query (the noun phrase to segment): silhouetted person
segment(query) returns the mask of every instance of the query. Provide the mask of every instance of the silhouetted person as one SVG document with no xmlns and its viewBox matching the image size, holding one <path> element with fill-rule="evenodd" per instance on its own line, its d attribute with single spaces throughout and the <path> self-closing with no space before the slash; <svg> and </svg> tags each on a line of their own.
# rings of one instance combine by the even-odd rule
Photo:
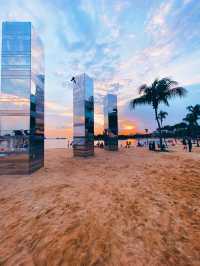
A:
<svg viewBox="0 0 200 266">
<path fill-rule="evenodd" d="M 153 143 L 149 142 L 149 150 L 152 150 L 152 144 Z"/>
<path fill-rule="evenodd" d="M 183 149 L 186 150 L 187 150 L 187 142 L 185 138 L 184 138 L 182 142 L 183 144 Z"/>
<path fill-rule="evenodd" d="M 190 137 L 188 140 L 188 146 L 189 152 L 192 152 L 192 142 Z"/>
<path fill-rule="evenodd" d="M 99 147 L 102 149 L 104 148 L 104 146 L 103 142 L 101 142 Z"/>
<path fill-rule="evenodd" d="M 155 141 L 153 141 L 152 146 L 152 150 L 155 151 L 156 150 Z"/>
</svg>

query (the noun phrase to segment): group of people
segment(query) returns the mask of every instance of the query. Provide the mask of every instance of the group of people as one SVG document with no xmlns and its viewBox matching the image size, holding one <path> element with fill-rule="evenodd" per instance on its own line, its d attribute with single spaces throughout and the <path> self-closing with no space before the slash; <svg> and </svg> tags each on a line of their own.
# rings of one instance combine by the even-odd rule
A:
<svg viewBox="0 0 200 266">
<path fill-rule="evenodd" d="M 143 142 L 138 141 L 137 146 L 138 147 L 146 147 L 146 146 L 150 149 L 148 150 L 155 151 L 156 149 L 156 142 L 155 141 Z"/>
<path fill-rule="evenodd" d="M 191 138 L 184 138 L 182 142 L 183 146 L 183 149 L 187 151 L 188 150 L 190 152 L 192 152 L 192 142 Z"/>
<path fill-rule="evenodd" d="M 131 146 L 131 141 L 126 141 L 125 148 L 130 148 Z"/>
<path fill-rule="evenodd" d="M 96 146 L 99 148 L 103 149 L 104 148 L 104 144 L 105 143 L 101 142 L 98 141 Z"/>
<path fill-rule="evenodd" d="M 182 140 L 183 148 L 183 149 L 187 151 L 192 152 L 192 139 L 190 138 L 185 138 Z M 147 143 L 142 142 L 138 141 L 137 146 L 138 147 L 143 147 L 148 145 L 149 150 L 154 151 L 156 150 L 156 143 L 155 141 L 151 141 Z M 96 147 L 103 149 L 104 147 L 104 143 L 99 141 L 98 141 L 96 145 Z M 131 146 L 131 141 L 127 141 L 126 140 L 124 148 L 130 148 Z M 73 147 L 73 140 L 71 143 L 68 139 L 68 148 Z M 164 149 L 168 146 L 166 144 L 162 144 L 165 146 L 163 147 Z M 173 146 L 175 146 L 175 143 L 173 142 L 170 144 Z M 121 146 L 122 147 L 123 147 L 122 143 Z M 158 147 L 159 149 L 159 145 L 158 143 Z"/>
<path fill-rule="evenodd" d="M 125 144 L 125 146 L 121 143 L 120 147 L 122 148 L 125 147 L 126 148 L 130 148 L 132 143 L 130 142 L 132 141 L 126 141 Z"/>
<path fill-rule="evenodd" d="M 156 145 L 155 141 L 150 141 L 149 144 L 149 150 L 154 151 L 156 150 Z"/>
</svg>

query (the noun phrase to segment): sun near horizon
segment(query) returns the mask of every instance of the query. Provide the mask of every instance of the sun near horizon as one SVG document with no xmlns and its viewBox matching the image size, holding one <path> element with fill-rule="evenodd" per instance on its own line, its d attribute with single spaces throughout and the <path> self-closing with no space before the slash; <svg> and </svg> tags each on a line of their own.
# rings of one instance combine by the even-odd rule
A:
<svg viewBox="0 0 200 266">
<path fill-rule="evenodd" d="M 48 129 L 50 128 L 45 129 L 45 137 L 50 138 L 54 138 L 58 137 L 63 138 L 72 138 L 73 136 L 73 127 L 69 128 L 55 129 Z M 136 125 L 128 123 L 126 124 L 122 123 L 121 127 L 119 129 L 119 135 L 129 135 L 139 133 L 144 133 L 144 131 L 137 129 Z M 103 126 L 97 125 L 95 125 L 95 135 L 102 134 L 103 134 Z"/>
</svg>

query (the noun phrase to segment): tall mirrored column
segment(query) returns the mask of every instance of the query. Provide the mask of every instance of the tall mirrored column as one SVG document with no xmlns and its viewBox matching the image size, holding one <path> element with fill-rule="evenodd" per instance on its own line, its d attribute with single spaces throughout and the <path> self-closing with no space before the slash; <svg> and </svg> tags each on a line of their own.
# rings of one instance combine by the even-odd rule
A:
<svg viewBox="0 0 200 266">
<path fill-rule="evenodd" d="M 112 94 L 107 94 L 104 99 L 104 145 L 105 149 L 114 151 L 118 150 L 118 120 L 117 101 L 117 96 Z"/>
<path fill-rule="evenodd" d="M 2 27 L 2 43 L 1 66 L 1 80 L 0 103 L 0 174 L 28 174 L 43 166 L 44 162 L 44 51 L 42 43 L 35 31 L 30 22 L 3 22 Z"/>
<path fill-rule="evenodd" d="M 74 136 L 73 141 L 73 146 L 74 156 L 81 156 L 85 157 L 94 155 L 94 108 L 93 85 L 93 80 L 89 76 L 85 74 L 80 75 L 72 78 L 73 86 L 73 115 L 74 113 L 73 122 L 73 132 Z"/>
</svg>

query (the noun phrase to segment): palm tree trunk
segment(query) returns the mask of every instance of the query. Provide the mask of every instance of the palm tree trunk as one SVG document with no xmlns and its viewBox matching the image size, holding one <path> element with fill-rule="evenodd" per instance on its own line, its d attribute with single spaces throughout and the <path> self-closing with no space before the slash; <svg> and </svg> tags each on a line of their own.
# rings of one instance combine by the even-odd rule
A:
<svg viewBox="0 0 200 266">
<path fill-rule="evenodd" d="M 158 109 L 156 108 L 154 108 L 155 112 L 155 115 L 158 126 L 159 132 L 160 146 L 160 150 L 163 150 L 162 135 L 161 125 L 158 117 Z"/>
<path fill-rule="evenodd" d="M 198 131 L 198 124 L 196 120 L 195 132 L 195 136 L 197 145 L 198 148 L 200 145 L 199 144 Z"/>
</svg>

